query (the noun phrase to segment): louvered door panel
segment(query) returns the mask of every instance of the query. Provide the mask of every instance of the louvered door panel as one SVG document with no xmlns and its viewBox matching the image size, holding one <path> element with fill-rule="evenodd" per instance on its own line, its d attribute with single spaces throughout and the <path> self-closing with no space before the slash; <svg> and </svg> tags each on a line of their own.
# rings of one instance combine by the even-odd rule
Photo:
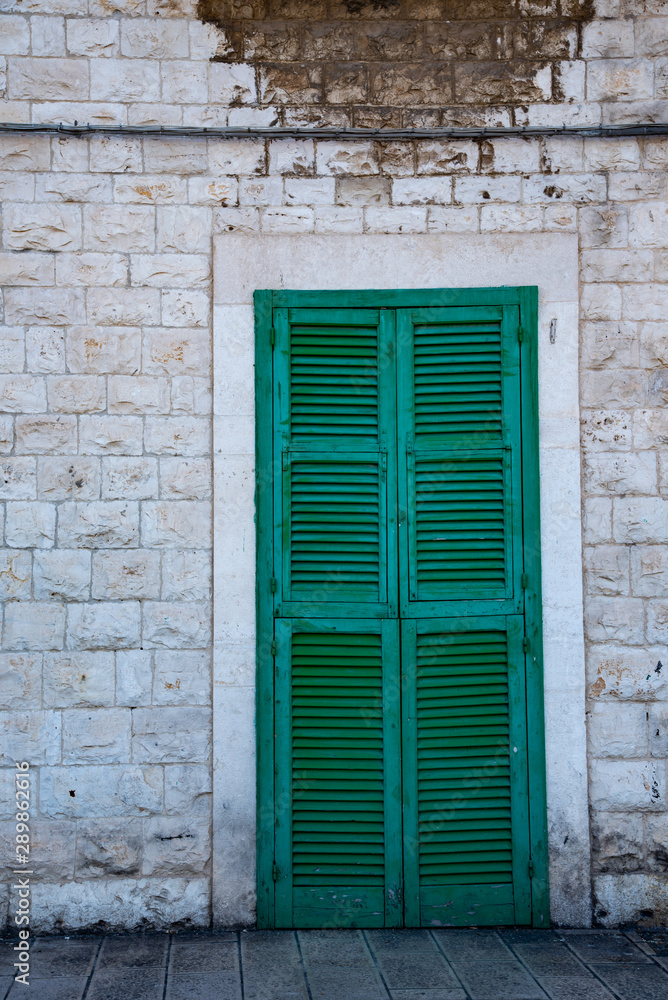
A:
<svg viewBox="0 0 668 1000">
<path fill-rule="evenodd" d="M 319 926 L 333 920 L 336 926 L 395 926 L 401 918 L 400 893 L 400 767 L 398 695 L 398 622 L 369 623 L 284 621 L 277 623 L 276 699 L 281 712 L 277 719 L 277 782 L 286 813 L 277 827 L 277 906 L 284 926 Z"/>
<path fill-rule="evenodd" d="M 521 609 L 521 464 L 518 308 L 498 305 L 461 308 L 399 310 L 398 315 L 399 458 L 401 614 L 408 617 L 472 614 L 516 613 Z"/>
<path fill-rule="evenodd" d="M 414 887 L 408 904 L 423 925 L 489 924 L 523 922 L 530 896 L 527 833 L 526 736 L 524 712 L 523 654 L 521 645 L 522 619 L 514 617 L 403 622 L 404 720 L 404 782 L 409 804 L 407 815 L 407 886 Z"/>
<path fill-rule="evenodd" d="M 275 422 L 280 432 L 275 437 L 275 461 L 282 473 L 275 480 L 275 534 L 281 569 L 277 576 L 277 614 L 284 617 L 387 617 L 396 607 L 396 561 L 388 558 L 388 545 L 393 540 L 396 522 L 395 504 L 388 506 L 388 489 L 395 495 L 396 477 L 393 358 L 390 350 L 395 316 L 376 309 L 332 309 L 278 309 L 274 318 L 278 341 L 275 356 Z"/>
</svg>

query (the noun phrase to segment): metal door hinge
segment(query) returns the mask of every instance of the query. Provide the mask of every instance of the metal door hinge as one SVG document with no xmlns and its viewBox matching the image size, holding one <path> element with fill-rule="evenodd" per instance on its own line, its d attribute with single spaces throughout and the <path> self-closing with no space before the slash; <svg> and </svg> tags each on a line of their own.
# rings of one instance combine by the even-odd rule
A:
<svg viewBox="0 0 668 1000">
<path fill-rule="evenodd" d="M 526 635 L 523 639 L 523 650 L 526 654 L 529 650 L 529 641 Z"/>
<path fill-rule="evenodd" d="M 270 588 L 272 593 L 276 593 L 277 591 L 277 579 L 272 577 L 271 580 L 270 584 Z"/>
<path fill-rule="evenodd" d="M 275 346 L 276 338 L 275 330 L 272 326 L 270 335 L 271 347 Z"/>
<path fill-rule="evenodd" d="M 522 589 L 526 589 L 528 585 L 528 576 L 526 573 L 522 573 L 521 578 L 521 585 Z"/>
<path fill-rule="evenodd" d="M 277 645 L 275 639 L 271 644 L 271 653 L 272 657 L 275 657 L 277 652 Z"/>
<path fill-rule="evenodd" d="M 521 325 L 518 328 L 518 340 L 521 344 L 522 343 L 524 338 L 524 329 Z"/>
<path fill-rule="evenodd" d="M 272 878 L 274 882 L 278 881 L 280 875 L 278 866 L 277 866 L 276 862 L 273 862 L 272 867 Z"/>
<path fill-rule="evenodd" d="M 528 866 L 529 878 L 533 880 L 534 874 L 534 864 L 532 859 L 529 859 Z"/>
</svg>

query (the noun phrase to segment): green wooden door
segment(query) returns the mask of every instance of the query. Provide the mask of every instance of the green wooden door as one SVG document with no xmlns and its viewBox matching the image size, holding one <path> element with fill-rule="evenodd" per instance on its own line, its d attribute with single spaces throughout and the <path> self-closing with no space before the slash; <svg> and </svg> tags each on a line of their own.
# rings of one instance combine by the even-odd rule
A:
<svg viewBox="0 0 668 1000">
<path fill-rule="evenodd" d="M 261 927 L 430 926 L 547 922 L 536 461 L 535 292 L 529 288 L 432 292 L 256 293 L 258 431 L 258 920 Z"/>
</svg>

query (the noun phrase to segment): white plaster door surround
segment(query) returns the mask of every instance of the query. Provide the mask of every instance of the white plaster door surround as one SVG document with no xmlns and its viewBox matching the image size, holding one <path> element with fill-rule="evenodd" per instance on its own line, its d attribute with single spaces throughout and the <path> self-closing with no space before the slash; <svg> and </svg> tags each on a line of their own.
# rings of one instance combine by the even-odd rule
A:
<svg viewBox="0 0 668 1000">
<path fill-rule="evenodd" d="M 214 645 L 213 754 L 213 918 L 216 925 L 253 924 L 255 917 L 255 713 L 254 334 L 253 292 L 258 289 L 332 290 L 537 285 L 539 290 L 539 414 L 545 710 L 551 915 L 555 923 L 584 927 L 592 920 L 585 714 L 578 374 L 578 243 L 575 234 L 466 235 L 272 235 L 232 233 L 214 238 Z M 550 343 L 549 326 L 556 319 L 556 342 Z"/>
</svg>

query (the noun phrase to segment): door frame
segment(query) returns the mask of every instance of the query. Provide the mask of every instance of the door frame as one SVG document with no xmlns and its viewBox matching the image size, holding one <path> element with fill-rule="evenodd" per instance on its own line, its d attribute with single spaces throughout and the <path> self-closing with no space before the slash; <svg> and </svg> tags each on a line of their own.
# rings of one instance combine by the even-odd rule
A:
<svg viewBox="0 0 668 1000">
<path fill-rule="evenodd" d="M 525 592 L 527 739 L 530 855 L 533 863 L 532 896 L 532 926 L 550 926 L 549 908 L 544 711 L 538 445 L 538 290 L 534 285 L 517 287 L 314 291 L 255 290 L 256 506 L 257 584 L 256 589 L 257 639 L 256 694 L 257 749 L 257 920 L 259 928 L 272 928 L 275 922 L 274 841 L 275 808 L 274 770 L 274 621 L 272 595 L 268 587 L 261 585 L 273 576 L 273 482 L 275 473 L 273 455 L 273 308 L 431 308 L 487 304 L 519 305 L 522 336 L 520 347 L 520 388 L 521 398 L 523 533 L 524 565 L 528 583 Z M 476 302 L 469 302 L 473 291 Z"/>
</svg>

